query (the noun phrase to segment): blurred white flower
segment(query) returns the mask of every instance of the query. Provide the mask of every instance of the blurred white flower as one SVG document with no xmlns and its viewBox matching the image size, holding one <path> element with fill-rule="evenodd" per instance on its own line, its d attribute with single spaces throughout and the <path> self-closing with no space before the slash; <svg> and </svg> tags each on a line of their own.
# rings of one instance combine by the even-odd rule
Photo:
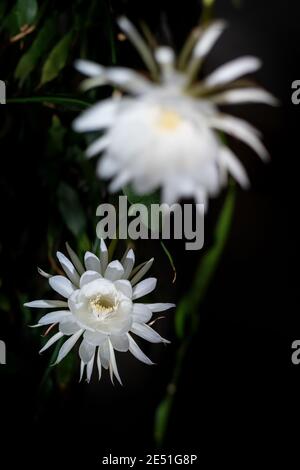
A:
<svg viewBox="0 0 300 470">
<path fill-rule="evenodd" d="M 238 159 L 222 140 L 220 133 L 225 133 L 240 140 L 249 146 L 264 160 L 268 159 L 268 154 L 260 139 L 260 133 L 248 122 L 218 111 L 218 105 L 258 102 L 273 105 L 277 103 L 274 97 L 249 82 L 238 80 L 244 75 L 255 72 L 261 65 L 261 61 L 255 57 L 245 56 L 227 63 L 196 84 L 195 79 L 204 60 L 225 29 L 224 21 L 216 21 L 208 27 L 194 30 L 176 62 L 174 51 L 168 47 L 158 47 L 153 54 L 132 24 L 125 18 L 120 18 L 119 25 L 135 45 L 150 70 L 153 81 L 130 69 L 118 67 L 104 67 L 82 59 L 76 62 L 77 69 L 91 78 L 82 83 L 84 89 L 107 84 L 124 91 L 127 95 L 113 97 L 97 103 L 75 120 L 74 129 L 79 132 L 102 130 L 106 132 L 88 147 L 86 156 L 91 157 L 103 151 L 104 155 L 99 163 L 97 173 L 102 178 L 113 178 L 109 189 L 113 192 L 130 182 L 137 194 L 150 193 L 162 187 L 162 201 L 170 204 L 182 197 L 194 197 L 198 203 L 206 203 L 207 196 L 217 195 L 227 180 L 227 173 L 231 174 L 245 189 L 249 184 L 245 170 Z"/>
<path fill-rule="evenodd" d="M 56 310 L 43 316 L 36 326 L 50 325 L 49 331 L 53 326 L 58 325 L 58 332 L 51 337 L 40 352 L 44 351 L 63 337 L 70 336 L 60 348 L 55 364 L 59 363 L 71 350 L 80 338 L 82 339 L 79 349 L 79 354 L 81 361 L 81 380 L 86 366 L 87 381 L 90 381 L 94 365 L 96 361 L 100 381 L 102 368 L 109 369 L 111 381 L 115 375 L 121 384 L 114 351 L 125 352 L 129 351 L 139 360 L 150 365 L 151 361 L 141 350 L 131 335 L 132 333 L 152 343 L 169 343 L 147 324 L 151 320 L 153 312 L 160 312 L 171 308 L 175 304 L 165 303 L 141 303 L 136 301 L 153 291 L 156 285 L 156 278 L 150 278 L 141 280 L 153 264 L 153 258 L 134 269 L 135 257 L 132 249 L 126 252 L 121 262 L 116 260 L 108 263 L 108 253 L 106 245 L 102 239 L 100 246 L 100 257 L 90 252 L 85 252 L 84 265 L 67 243 L 67 249 L 70 260 L 63 254 L 57 251 L 57 257 L 66 276 L 58 275 L 52 276 L 39 269 L 40 274 L 47 278 L 52 289 L 63 296 L 66 300 L 37 300 L 24 304 L 28 307 L 49 308 Z"/>
</svg>

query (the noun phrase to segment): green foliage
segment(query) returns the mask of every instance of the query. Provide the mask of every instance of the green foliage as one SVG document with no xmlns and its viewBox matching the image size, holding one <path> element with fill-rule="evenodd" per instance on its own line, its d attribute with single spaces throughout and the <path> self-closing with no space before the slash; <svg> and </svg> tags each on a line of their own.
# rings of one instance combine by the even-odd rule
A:
<svg viewBox="0 0 300 470">
<path fill-rule="evenodd" d="M 86 227 L 86 219 L 84 211 L 78 195 L 76 191 L 70 186 L 67 183 L 61 182 L 58 188 L 58 205 L 63 221 L 70 231 L 76 238 L 82 235 Z"/>
<path fill-rule="evenodd" d="M 17 13 L 18 24 L 20 29 L 24 26 L 33 24 L 34 21 L 37 15 L 38 9 L 38 5 L 36 0 L 17 0 L 16 15 Z"/>
<path fill-rule="evenodd" d="M 46 61 L 43 66 L 41 79 L 40 86 L 56 78 L 61 71 L 65 66 L 69 55 L 69 51 L 73 36 L 72 30 L 57 43 L 51 51 Z"/>
</svg>

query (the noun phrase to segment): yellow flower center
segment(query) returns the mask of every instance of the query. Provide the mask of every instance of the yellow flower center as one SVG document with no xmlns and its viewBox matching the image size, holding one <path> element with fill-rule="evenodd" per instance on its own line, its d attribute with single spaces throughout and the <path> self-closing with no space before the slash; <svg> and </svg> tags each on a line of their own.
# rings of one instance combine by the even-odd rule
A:
<svg viewBox="0 0 300 470">
<path fill-rule="evenodd" d="M 158 122 L 158 126 L 161 130 L 168 131 L 172 131 L 176 129 L 180 124 L 182 122 L 182 118 L 181 117 L 177 112 L 169 110 L 162 110 L 160 114 Z"/>
<path fill-rule="evenodd" d="M 108 314 L 116 310 L 117 306 L 117 304 L 116 299 L 113 298 L 108 296 L 98 295 L 89 300 L 90 307 L 95 314 Z"/>
</svg>

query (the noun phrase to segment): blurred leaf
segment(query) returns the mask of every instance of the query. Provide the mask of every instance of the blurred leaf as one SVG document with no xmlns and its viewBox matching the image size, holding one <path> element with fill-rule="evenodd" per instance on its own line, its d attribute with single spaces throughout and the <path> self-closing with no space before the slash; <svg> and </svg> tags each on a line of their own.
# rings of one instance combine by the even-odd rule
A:
<svg viewBox="0 0 300 470">
<path fill-rule="evenodd" d="M 80 109 L 85 109 L 90 106 L 90 103 L 82 100 L 65 96 L 60 96 L 46 95 L 44 96 L 39 96 L 19 98 L 12 98 L 7 100 L 7 104 L 26 104 L 31 103 L 48 104 L 46 103 L 56 104 L 64 106 L 71 108 L 75 110 L 77 109 L 82 110 Z"/>
<path fill-rule="evenodd" d="M 73 378 L 75 373 L 77 373 L 77 356 L 72 352 L 66 356 L 63 361 L 58 364 L 55 369 L 57 381 L 60 389 L 66 389 L 69 384 Z"/>
<path fill-rule="evenodd" d="M 173 283 L 175 282 L 177 274 L 174 261 L 172 256 L 170 252 L 167 248 L 165 244 L 161 241 L 161 245 L 169 261 L 171 267 L 173 271 Z"/>
<path fill-rule="evenodd" d="M 9 299 L 4 293 L 0 293 L 0 310 L 1 310 L 5 312 L 9 312 L 11 308 L 10 300 Z"/>
<path fill-rule="evenodd" d="M 58 190 L 58 204 L 60 212 L 65 223 L 68 228 L 75 237 L 79 237 L 85 229 L 86 225 L 86 221 L 85 214 L 80 201 L 78 195 L 75 190 L 65 183 L 60 183 Z"/>
<path fill-rule="evenodd" d="M 42 75 L 40 85 L 41 86 L 57 77 L 61 70 L 65 67 L 69 53 L 71 43 L 73 36 L 72 31 L 70 31 L 57 43 L 51 51 L 43 67 L 42 71 Z"/>
<path fill-rule="evenodd" d="M 60 120 L 58 116 L 54 115 L 52 118 L 52 124 L 49 130 L 49 143 L 48 147 L 49 153 L 54 154 L 58 154 L 62 152 L 63 151 L 64 143 L 64 138 L 66 134 L 66 130 L 62 125 Z M 50 146 L 52 148 L 49 148 L 49 144 Z"/>
<path fill-rule="evenodd" d="M 176 311 L 175 322 L 175 326 L 178 337 L 182 338 L 184 335 L 187 318 L 194 320 L 196 325 L 199 319 L 194 317 L 194 315 L 200 303 L 203 301 L 211 280 L 216 270 L 230 231 L 231 224 L 235 203 L 235 195 L 236 193 L 234 184 L 231 184 L 228 189 L 228 193 L 219 217 L 215 230 L 213 246 L 204 254 L 198 269 L 190 292 L 180 302 Z"/>
<path fill-rule="evenodd" d="M 33 23 L 36 17 L 38 10 L 38 5 L 36 0 L 17 0 L 17 15 L 19 27 L 21 30 L 21 27 L 25 25 L 29 25 Z"/>
<path fill-rule="evenodd" d="M 16 34 L 20 31 L 18 17 L 18 12 L 17 3 L 16 3 L 3 20 L 1 25 L 0 23 L 0 30 L 4 29 L 4 30 L 8 31 L 11 36 L 15 35 Z"/>
<path fill-rule="evenodd" d="M 30 47 L 22 56 L 19 61 L 15 70 L 15 78 L 20 80 L 22 84 L 33 70 L 38 61 L 46 52 L 50 45 L 52 41 L 55 30 L 55 26 L 56 22 L 54 17 L 49 18 L 43 26 L 39 31 L 35 39 Z"/>
<path fill-rule="evenodd" d="M 172 408 L 173 400 L 173 395 L 168 394 L 161 402 L 157 408 L 155 413 L 154 422 L 154 439 L 159 447 L 163 442 L 166 432 L 169 420 L 170 413 Z"/>
</svg>

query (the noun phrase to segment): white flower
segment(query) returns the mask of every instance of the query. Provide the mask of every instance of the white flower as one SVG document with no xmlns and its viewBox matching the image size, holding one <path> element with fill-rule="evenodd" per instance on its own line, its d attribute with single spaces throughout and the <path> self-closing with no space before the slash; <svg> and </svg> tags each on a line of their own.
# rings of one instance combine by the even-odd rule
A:
<svg viewBox="0 0 300 470">
<path fill-rule="evenodd" d="M 130 182 L 137 194 L 146 194 L 162 188 L 162 201 L 170 204 L 182 197 L 194 197 L 198 203 L 205 203 L 208 196 L 216 195 L 226 182 L 228 172 L 245 188 L 249 185 L 248 179 L 242 164 L 222 140 L 220 132 L 235 137 L 249 146 L 265 161 L 269 156 L 260 139 L 260 133 L 247 122 L 219 111 L 218 105 L 258 102 L 274 105 L 277 101 L 267 92 L 239 79 L 243 76 L 256 71 L 261 65 L 261 61 L 255 57 L 247 56 L 226 63 L 200 82 L 195 83 L 195 78 L 205 58 L 220 36 L 225 26 L 222 21 L 218 21 L 203 29 L 194 31 L 184 47 L 181 55 L 176 62 L 173 49 L 161 46 L 152 53 L 138 32 L 126 18 L 120 18 L 120 26 L 140 52 L 152 75 L 153 81 L 130 69 L 118 67 L 106 67 L 84 60 L 77 60 L 76 68 L 89 77 L 83 84 L 84 88 L 109 84 L 127 93 L 112 97 L 94 105 L 75 120 L 74 129 L 79 132 L 103 130 L 104 134 L 90 145 L 87 150 L 88 157 L 105 152 L 96 171 L 101 178 L 113 178 L 109 189 L 113 192 Z"/>
<path fill-rule="evenodd" d="M 80 260 L 67 243 L 67 249 L 70 259 L 58 251 L 57 256 L 63 270 L 67 277 L 60 275 L 52 276 L 39 269 L 40 274 L 47 278 L 52 289 L 63 296 L 67 300 L 37 300 L 24 304 L 28 307 L 45 308 L 52 308 L 56 310 L 43 316 L 36 326 L 53 325 L 58 325 L 58 332 L 51 337 L 40 352 L 44 351 L 63 337 L 70 336 L 60 348 L 55 364 L 59 363 L 70 351 L 81 337 L 82 339 L 79 349 L 79 354 L 81 361 L 81 380 L 86 366 L 87 381 L 90 381 L 94 363 L 97 363 L 100 381 L 102 368 L 109 369 L 112 382 L 114 374 L 121 383 L 118 371 L 114 351 L 124 352 L 129 351 L 138 359 L 147 364 L 152 364 L 151 360 L 142 352 L 130 333 L 134 334 L 152 343 L 169 343 L 148 325 L 153 313 L 167 310 L 175 305 L 168 303 L 156 303 L 152 304 L 136 302 L 137 300 L 153 291 L 156 285 L 156 278 L 141 279 L 151 267 L 153 258 L 134 269 L 135 257 L 132 249 L 126 252 L 121 262 L 116 260 L 108 263 L 108 252 L 105 243 L 101 239 L 100 248 L 100 258 L 90 252 L 85 252 L 84 267 Z"/>
</svg>

